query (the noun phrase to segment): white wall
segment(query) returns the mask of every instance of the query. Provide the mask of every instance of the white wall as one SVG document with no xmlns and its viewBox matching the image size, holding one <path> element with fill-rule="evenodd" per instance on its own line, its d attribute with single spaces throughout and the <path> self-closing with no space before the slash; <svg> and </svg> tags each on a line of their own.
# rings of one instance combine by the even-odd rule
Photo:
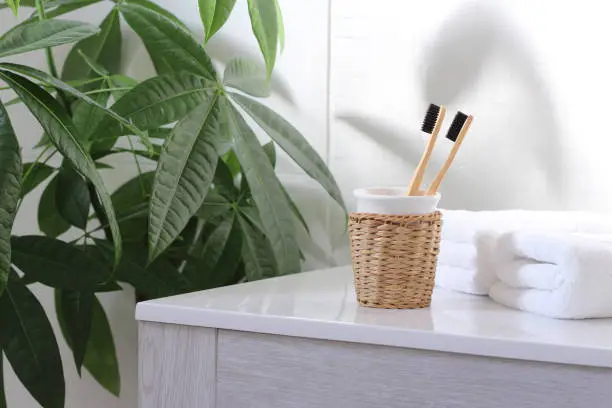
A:
<svg viewBox="0 0 612 408">
<path fill-rule="evenodd" d="M 598 119 L 607 117 L 608 97 L 612 88 L 612 60 L 605 55 L 612 27 L 607 21 L 607 3 L 593 0 L 555 2 L 552 9 L 549 0 L 521 2 L 506 0 L 490 1 L 438 0 L 423 1 L 383 0 L 311 0 L 307 1 L 281 0 L 287 28 L 287 48 L 279 60 L 274 86 L 277 91 L 269 102 L 305 134 L 330 165 L 348 199 L 354 187 L 375 184 L 407 184 L 424 145 L 424 138 L 418 131 L 427 103 L 447 104 L 452 114 L 457 108 L 476 116 L 473 128 L 442 189 L 445 208 L 560 208 L 608 211 L 612 190 L 604 176 L 612 169 L 609 156 L 612 140 Z M 119 401 L 102 390 L 89 376 L 79 381 L 65 348 L 61 348 L 68 380 L 68 407 L 136 407 L 136 331 L 132 320 L 133 300 L 130 293 L 105 295 L 104 304 L 114 326 L 123 380 L 123 395 Z M 311 268 L 331 263 L 330 255 L 340 263 L 348 261 L 347 241 L 343 231 L 343 218 L 318 188 L 308 181 L 290 161 L 281 159 L 278 170 L 310 220 L 323 254 L 308 261 Z M 259 57 L 254 39 L 250 36 L 245 0 L 240 1 L 230 22 L 208 48 L 220 66 L 235 54 Z M 21 139 L 25 141 L 24 157 L 32 159 L 29 149 L 40 136 L 30 116 L 17 107 L 10 110 Z M 124 54 L 133 61 L 126 67 L 133 75 L 144 77 L 151 74 L 143 51 L 138 49 L 135 36 L 129 36 Z M 159 0 L 195 28 L 199 26 L 195 1 Z M 13 377 L 8 374 L 9 407 L 36 407 Z M 18 217 L 17 233 L 36 233 L 34 196 Z M 433 164 L 440 165 L 450 147 L 445 140 L 436 151 Z M 105 5 L 75 17 L 99 21 Z M 48 290 L 38 289 L 49 314 L 53 314 Z M 6 29 L 13 21 L 9 14 L 0 14 L 0 30 Z M 26 57 L 28 63 L 44 64 L 40 54 Z M 120 176 L 113 172 L 106 174 L 110 184 L 117 185 Z"/>
</svg>

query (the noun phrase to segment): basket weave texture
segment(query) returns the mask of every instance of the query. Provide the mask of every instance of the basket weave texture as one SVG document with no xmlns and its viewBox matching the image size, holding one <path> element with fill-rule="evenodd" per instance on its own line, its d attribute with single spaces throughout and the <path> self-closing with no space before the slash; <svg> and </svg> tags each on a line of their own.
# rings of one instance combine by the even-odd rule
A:
<svg viewBox="0 0 612 408">
<path fill-rule="evenodd" d="M 437 211 L 429 214 L 421 215 L 407 215 L 403 216 L 366 213 L 351 213 L 349 219 L 349 230 L 357 299 L 361 306 L 399 309 L 428 307 L 431 302 L 440 243 L 442 220 L 441 212 Z"/>
</svg>

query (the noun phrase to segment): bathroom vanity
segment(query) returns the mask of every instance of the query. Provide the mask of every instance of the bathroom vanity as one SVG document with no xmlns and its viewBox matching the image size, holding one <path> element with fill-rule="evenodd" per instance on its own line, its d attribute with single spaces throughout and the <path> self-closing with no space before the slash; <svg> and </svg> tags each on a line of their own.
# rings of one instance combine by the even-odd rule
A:
<svg viewBox="0 0 612 408">
<path fill-rule="evenodd" d="M 606 408 L 612 407 L 612 319 L 581 321 L 561 321 L 512 310 L 496 304 L 487 298 L 435 289 L 431 308 L 418 310 L 387 310 L 363 308 L 356 303 L 350 266 L 283 277 L 140 303 L 137 308 L 140 335 L 140 408 L 147 408 L 401 408 L 411 407 L 454 408 Z"/>
</svg>

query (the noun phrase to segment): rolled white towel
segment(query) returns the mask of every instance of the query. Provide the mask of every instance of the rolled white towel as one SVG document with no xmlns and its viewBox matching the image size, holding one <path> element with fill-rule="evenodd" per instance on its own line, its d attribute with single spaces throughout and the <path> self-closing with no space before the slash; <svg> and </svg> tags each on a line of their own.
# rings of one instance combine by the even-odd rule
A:
<svg viewBox="0 0 612 408">
<path fill-rule="evenodd" d="M 557 318 L 572 319 L 612 317 L 612 236 L 606 235 L 564 234 L 527 232 L 515 232 L 504 235 L 498 240 L 499 262 L 500 267 L 496 269 L 499 281 L 492 285 L 489 295 L 493 300 L 506 306 L 530 312 Z"/>
<path fill-rule="evenodd" d="M 508 210 L 500 211 L 475 211 L 453 210 L 443 210 L 443 220 L 442 239 L 459 243 L 471 243 L 477 235 L 484 231 L 501 234 L 514 231 L 527 229 L 541 231 L 576 233 L 605 234 L 612 234 L 612 217 L 607 215 L 583 212 L 549 211 Z"/>
</svg>

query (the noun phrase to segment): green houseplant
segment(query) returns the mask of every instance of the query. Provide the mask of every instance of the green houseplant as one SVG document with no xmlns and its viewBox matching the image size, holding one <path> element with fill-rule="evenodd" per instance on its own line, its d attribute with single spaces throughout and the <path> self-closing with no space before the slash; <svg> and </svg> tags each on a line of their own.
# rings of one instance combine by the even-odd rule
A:
<svg viewBox="0 0 612 408">
<path fill-rule="evenodd" d="M 95 293 L 120 290 L 119 281 L 133 285 L 141 300 L 297 272 L 301 269 L 301 254 L 296 237 L 297 228 L 309 228 L 274 172 L 278 145 L 309 175 L 319 183 L 343 207 L 340 191 L 324 162 L 295 127 L 256 99 L 270 95 L 269 79 L 275 63 L 278 44 L 283 42 L 282 18 L 276 0 L 248 0 L 253 30 L 261 49 L 266 68 L 244 58 L 230 61 L 221 75 L 210 60 L 204 44 L 225 24 L 236 0 L 199 0 L 199 7 L 204 27 L 204 43 L 198 39 L 170 12 L 147 0 L 116 1 L 100 27 L 57 18 L 64 14 L 103 0 L 10 0 L 0 8 L 36 7 L 32 16 L 0 37 L 0 81 L 16 95 L 0 106 L 0 347 L 23 384 L 43 407 L 64 407 L 65 386 L 58 346 L 44 310 L 27 285 L 37 282 L 56 289 L 56 310 L 63 335 L 72 350 L 78 372 L 84 366 L 109 392 L 119 395 L 120 382 L 111 329 Z M 141 38 L 159 75 L 140 83 L 120 73 L 121 19 Z M 19 141 L 4 105 L 23 103 L 45 130 L 36 161 L 21 165 Z M 11 236 L 11 227 L 23 197 L 45 181 L 39 207 L 40 236 Z M 132 155 L 137 169 L 135 176 L 110 195 L 98 171 L 104 158 L 119 153 Z M 36 49 L 45 50 L 50 73 L 7 62 L 3 58 Z M 61 72 L 57 71 L 51 47 L 75 42 Z M 248 115 L 273 141 L 261 144 L 244 116 Z M 142 160 L 155 162 L 155 172 L 142 172 L 140 164 Z M 72 241 L 58 239 L 67 230 L 82 230 Z M 48 161 L 55 154 L 62 158 L 61 166 L 51 166 Z M 0 375 L 0 407 L 6 405 Z"/>
</svg>

